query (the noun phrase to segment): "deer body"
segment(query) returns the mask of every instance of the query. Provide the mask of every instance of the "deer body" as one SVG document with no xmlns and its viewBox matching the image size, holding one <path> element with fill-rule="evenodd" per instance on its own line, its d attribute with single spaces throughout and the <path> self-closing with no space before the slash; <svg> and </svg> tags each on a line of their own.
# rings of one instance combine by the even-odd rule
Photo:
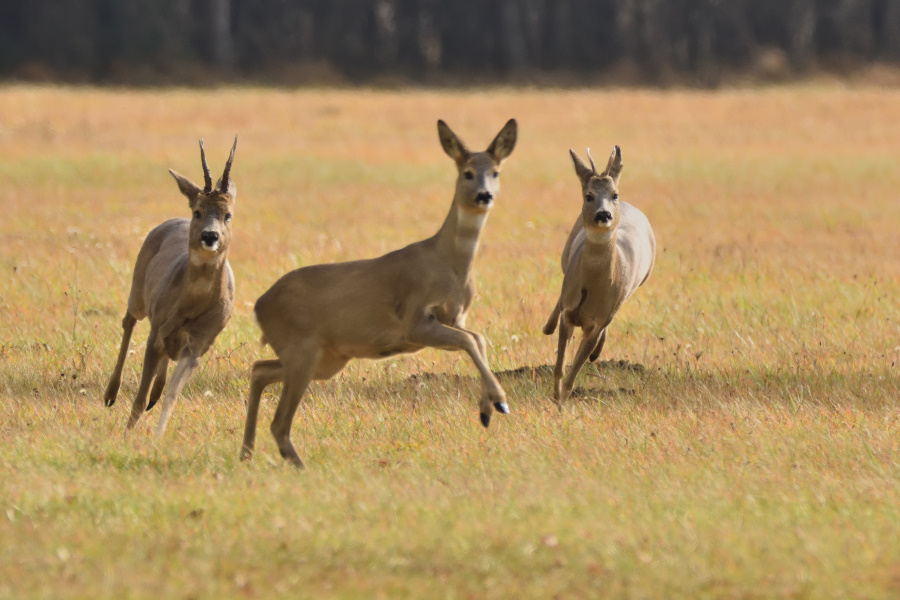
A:
<svg viewBox="0 0 900 600">
<path fill-rule="evenodd" d="M 554 398 L 564 400 L 571 392 L 576 376 L 587 360 L 596 360 L 604 346 L 608 326 L 621 306 L 649 277 L 655 261 L 655 239 L 649 221 L 639 209 L 618 199 L 618 180 L 622 170 L 621 153 L 617 145 L 603 174 L 597 174 L 592 161 L 590 168 L 570 149 L 581 184 L 584 199 L 582 211 L 569 235 L 561 257 L 564 279 L 560 297 L 542 331 L 549 336 L 559 325 L 559 341 L 554 377 Z M 577 326 L 583 329 L 583 337 L 567 375 L 563 378 L 567 345 Z"/>
<path fill-rule="evenodd" d="M 164 433 L 178 396 L 188 378 L 230 318 L 234 295 L 234 277 L 227 259 L 230 236 L 230 226 L 236 190 L 229 174 L 234 155 L 234 146 L 222 177 L 213 191 L 201 140 L 201 153 L 207 187 L 202 190 L 185 177 L 170 170 L 182 193 L 188 198 L 193 214 L 193 219 L 171 219 L 154 228 L 145 239 L 136 261 L 126 315 L 123 319 L 123 337 L 117 362 L 104 395 L 106 406 L 115 404 L 131 334 L 137 321 L 149 317 L 151 329 L 148 337 L 141 380 L 128 423 L 128 430 L 133 429 L 143 412 L 153 407 L 159 399 L 165 387 L 169 360 L 178 361 L 164 399 L 157 434 Z"/>
<path fill-rule="evenodd" d="M 480 334 L 465 330 L 465 318 L 475 293 L 472 269 L 480 234 L 499 187 L 499 171 L 502 161 L 512 152 L 516 137 L 516 122 L 511 119 L 485 152 L 471 153 L 442 121 L 437 125 L 444 150 L 456 161 L 459 173 L 452 207 L 441 229 L 432 237 L 374 259 L 305 267 L 286 274 L 258 299 L 254 310 L 266 343 L 270 344 L 279 359 L 259 361 L 253 365 L 242 456 L 245 460 L 253 454 L 260 396 L 267 385 L 281 381 L 285 382 L 271 427 L 281 455 L 294 465 L 302 468 L 302 462 L 290 440 L 291 423 L 298 404 L 310 381 L 332 378 L 353 358 L 379 359 L 399 354 L 412 353 L 428 347 L 467 352 L 482 377 L 481 420 L 487 428 L 492 410 L 508 413 L 503 390 L 487 366 L 486 343 Z"/>
</svg>

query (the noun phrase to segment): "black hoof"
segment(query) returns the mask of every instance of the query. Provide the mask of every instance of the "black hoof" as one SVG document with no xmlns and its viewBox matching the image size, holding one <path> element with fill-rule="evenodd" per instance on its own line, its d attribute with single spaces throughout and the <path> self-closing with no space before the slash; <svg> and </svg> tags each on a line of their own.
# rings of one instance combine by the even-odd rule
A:
<svg viewBox="0 0 900 600">
<path fill-rule="evenodd" d="M 507 415 L 510 413 L 508 405 L 504 402 L 497 402 L 493 404 L 495 408 L 499 413 Z"/>
<path fill-rule="evenodd" d="M 157 402 L 157 400 L 156 400 L 149 402 L 148 405 L 145 410 L 148 412 L 154 407 Z"/>
<path fill-rule="evenodd" d="M 105 406 L 108 407 L 112 407 L 114 404 L 116 400 L 114 399 L 105 399 L 104 402 Z"/>
<path fill-rule="evenodd" d="M 589 356 L 589 360 L 590 362 L 594 362 L 598 359 L 599 355 L 599 354 L 597 355 L 591 355 Z"/>
<path fill-rule="evenodd" d="M 480 413 L 480 418 L 482 425 L 486 428 L 489 426 L 490 422 L 490 414 L 484 413 Z"/>
</svg>

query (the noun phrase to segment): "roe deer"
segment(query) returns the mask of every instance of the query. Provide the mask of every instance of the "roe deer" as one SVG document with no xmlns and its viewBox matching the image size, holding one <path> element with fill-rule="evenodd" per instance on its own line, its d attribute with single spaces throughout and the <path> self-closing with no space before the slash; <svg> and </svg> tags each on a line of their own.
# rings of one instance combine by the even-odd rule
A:
<svg viewBox="0 0 900 600">
<path fill-rule="evenodd" d="M 545 335 L 551 335 L 559 324 L 558 354 L 554 372 L 554 399 L 565 400 L 572 391 L 575 379 L 587 359 L 596 360 L 605 344 L 608 327 L 619 308 L 649 276 L 654 264 L 656 243 L 649 221 L 638 208 L 619 200 L 618 183 L 623 166 L 620 147 L 615 146 L 604 172 L 598 175 L 589 151 L 590 168 L 571 148 L 570 152 L 582 189 L 582 213 L 577 219 L 564 246 L 561 262 L 564 278 L 559 299 L 543 329 Z M 582 327 L 583 338 L 564 381 L 563 374 L 567 347 L 576 327 Z"/>
<path fill-rule="evenodd" d="M 465 329 L 465 318 L 475 292 L 472 268 L 482 228 L 498 192 L 500 165 L 515 148 L 517 123 L 511 118 L 484 152 L 471 152 L 443 121 L 438 121 L 438 134 L 444 151 L 455 161 L 458 171 L 455 193 L 448 216 L 436 235 L 375 259 L 305 267 L 286 274 L 256 301 L 255 314 L 263 335 L 263 342 L 271 345 L 278 359 L 257 361 L 252 368 L 245 431 L 241 459 L 249 459 L 253 453 L 260 397 L 269 384 L 285 382 L 270 429 L 282 457 L 298 468 L 304 466 L 290 439 L 292 421 L 300 401 L 311 380 L 326 380 L 340 372 L 351 358 L 382 358 L 432 347 L 468 353 L 482 377 L 481 422 L 487 428 L 493 408 L 505 414 L 509 413 L 504 391 L 488 367 L 485 340 L 480 334 Z"/>
<path fill-rule="evenodd" d="M 166 221 L 151 231 L 146 238 L 136 260 L 126 314 L 122 320 L 123 334 L 119 355 L 104 396 L 106 406 L 114 405 L 120 385 L 122 370 L 135 322 L 149 316 L 151 330 L 147 340 L 142 375 L 127 426 L 128 431 L 135 426 L 142 413 L 155 405 L 165 386 L 169 360 L 178 361 L 163 401 L 156 436 L 163 434 L 179 394 L 187 379 L 229 320 L 233 308 L 234 288 L 233 273 L 227 260 L 236 187 L 230 175 L 237 142 L 236 137 L 222 176 L 213 189 L 202 140 L 200 147 L 205 186 L 202 190 L 186 177 L 170 170 L 182 194 L 188 198 L 193 219 L 177 218 Z"/>
</svg>

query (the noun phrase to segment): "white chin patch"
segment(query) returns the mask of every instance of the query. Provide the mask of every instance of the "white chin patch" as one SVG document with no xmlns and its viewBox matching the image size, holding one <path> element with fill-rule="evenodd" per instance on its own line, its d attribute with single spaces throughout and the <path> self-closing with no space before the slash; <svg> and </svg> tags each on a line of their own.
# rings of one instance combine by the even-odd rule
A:
<svg viewBox="0 0 900 600">
<path fill-rule="evenodd" d="M 479 230 L 482 228 L 487 217 L 487 211 L 483 212 L 471 212 L 458 207 L 457 214 L 458 222 L 461 229 L 473 230 L 471 229 Z"/>
<path fill-rule="evenodd" d="M 610 227 L 606 229 L 586 229 L 585 232 L 586 238 L 590 241 L 596 243 L 601 243 L 608 242 L 611 238 L 614 230 Z"/>
</svg>

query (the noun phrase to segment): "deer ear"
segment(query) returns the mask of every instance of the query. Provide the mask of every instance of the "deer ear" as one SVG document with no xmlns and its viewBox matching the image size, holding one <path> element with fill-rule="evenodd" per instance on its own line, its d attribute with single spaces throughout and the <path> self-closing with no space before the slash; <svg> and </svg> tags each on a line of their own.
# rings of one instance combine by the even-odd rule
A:
<svg viewBox="0 0 900 600">
<path fill-rule="evenodd" d="M 443 120 L 438 120 L 437 124 L 440 142 L 446 154 L 459 164 L 466 160 L 470 153 L 465 145 L 447 125 Z"/>
<path fill-rule="evenodd" d="M 619 145 L 615 145 L 613 150 L 609 158 L 605 173 L 605 174 L 612 178 L 617 185 L 623 168 L 622 155 Z"/>
<path fill-rule="evenodd" d="M 496 161 L 501 162 L 510 155 L 515 146 L 517 138 L 517 123 L 515 119 L 510 119 L 504 126 L 487 149 L 486 152 L 492 155 Z"/>
<path fill-rule="evenodd" d="M 180 191 L 188 200 L 192 208 L 198 196 L 203 191 L 189 179 L 170 169 L 170 173 L 176 181 Z"/>
<path fill-rule="evenodd" d="M 576 174 L 583 186 L 595 175 L 594 170 L 585 163 L 583 159 L 580 158 L 572 148 L 569 151 L 574 164 Z"/>
</svg>

